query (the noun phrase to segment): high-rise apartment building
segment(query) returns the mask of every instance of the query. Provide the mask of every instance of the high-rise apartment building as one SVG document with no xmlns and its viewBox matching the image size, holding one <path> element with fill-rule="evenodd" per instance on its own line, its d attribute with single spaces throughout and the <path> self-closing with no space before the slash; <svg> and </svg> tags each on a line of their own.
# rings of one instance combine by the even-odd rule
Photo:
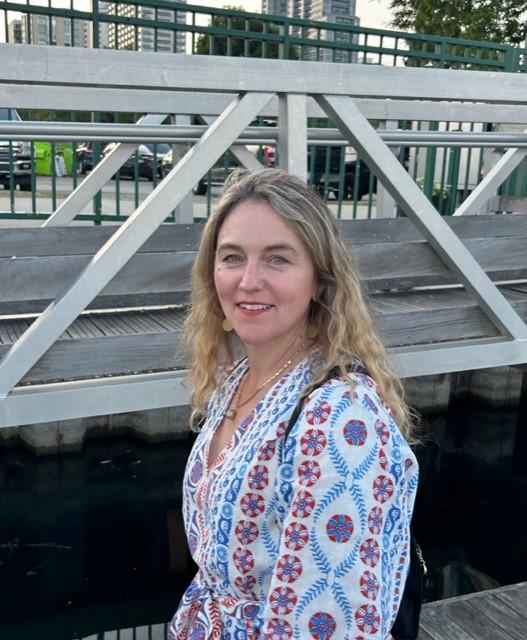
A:
<svg viewBox="0 0 527 640">
<path fill-rule="evenodd" d="M 359 20 L 355 14 L 356 8 L 356 0 L 262 0 L 262 14 L 286 15 L 290 17 L 334 24 L 352 25 L 359 24 Z M 303 46 L 301 54 L 302 59 L 341 62 L 357 62 L 357 53 L 344 50 L 335 50 L 327 48 L 309 47 Z M 307 27 L 292 27 L 292 35 L 296 36 L 345 43 L 353 42 L 354 34 L 327 29 L 319 30 Z"/>
<path fill-rule="evenodd" d="M 288 0 L 262 0 L 262 13 L 268 15 L 277 15 L 284 16 L 288 15 Z"/>
<path fill-rule="evenodd" d="M 89 24 L 87 21 L 78 19 L 72 20 L 62 17 L 33 14 L 29 14 L 19 21 L 20 40 L 10 40 L 10 42 L 20 42 L 33 44 L 83 47 L 87 47 L 91 46 L 89 34 L 90 34 Z"/>
<path fill-rule="evenodd" d="M 107 32 L 107 46 L 111 48 L 144 51 L 155 51 L 185 53 L 186 36 L 184 32 L 165 29 L 157 27 L 113 24 L 109 24 Z M 110 15 L 115 15 L 153 21 L 186 24 L 186 13 L 165 8 L 159 8 L 148 6 L 144 6 L 104 3 L 102 10 Z"/>
<path fill-rule="evenodd" d="M 8 24 L 8 42 L 12 44 L 17 43 L 24 43 L 23 37 L 22 24 L 22 20 L 16 19 L 12 19 Z"/>
</svg>

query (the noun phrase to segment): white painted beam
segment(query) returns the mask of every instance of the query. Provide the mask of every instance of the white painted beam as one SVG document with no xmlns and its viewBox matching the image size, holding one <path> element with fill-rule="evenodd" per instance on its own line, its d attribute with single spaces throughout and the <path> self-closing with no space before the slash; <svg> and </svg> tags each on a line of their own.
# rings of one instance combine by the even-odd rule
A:
<svg viewBox="0 0 527 640">
<path fill-rule="evenodd" d="M 49 84 L 67 87 L 105 86 L 109 88 L 156 90 L 168 89 L 188 90 L 215 91 L 225 92 L 256 91 L 278 93 L 325 94 L 398 99 L 468 100 L 493 103 L 524 103 L 527 92 L 527 74 L 404 67 L 386 67 L 379 65 L 348 64 L 245 58 L 218 56 L 181 55 L 113 50 L 13 44 L 2 44 L 0 48 L 0 82 L 36 84 L 44 87 Z"/>
<path fill-rule="evenodd" d="M 279 98 L 278 141 L 277 149 L 280 167 L 289 173 L 298 177 L 303 181 L 307 183 L 307 104 L 305 95 L 289 94 L 281 94 Z"/>
<path fill-rule="evenodd" d="M 160 225 L 169 213 L 178 205 L 188 192 L 189 185 L 194 185 L 224 152 L 270 100 L 272 93 L 245 94 L 242 98 L 236 98 L 196 144 L 189 151 L 139 207 L 95 255 L 68 290 L 52 303 L 48 307 L 12 347 L 0 363 L 0 397 L 8 394 L 11 390 L 59 337 L 73 321 L 119 271 L 130 258 Z"/>
<path fill-rule="evenodd" d="M 317 96 L 317 101 L 352 144 L 407 216 L 411 219 L 445 264 L 456 273 L 466 288 L 473 294 L 485 313 L 496 327 L 506 336 L 519 339 L 527 339 L 527 326 L 493 283 L 462 242 L 447 224 L 413 180 L 393 155 L 387 146 L 348 97 L 331 95 L 329 96 Z"/>
<path fill-rule="evenodd" d="M 39 385 L 17 387 L 7 398 L 0 398 L 0 428 L 21 425 L 82 418 L 86 417 L 147 410 L 189 404 L 189 394 L 182 384 L 187 371 L 173 371 L 167 372 Z"/>
</svg>

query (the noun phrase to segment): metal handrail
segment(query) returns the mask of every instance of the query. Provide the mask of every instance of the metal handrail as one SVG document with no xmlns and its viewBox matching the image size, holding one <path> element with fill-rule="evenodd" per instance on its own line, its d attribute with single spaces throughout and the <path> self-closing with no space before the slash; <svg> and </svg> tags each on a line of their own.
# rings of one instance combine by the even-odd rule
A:
<svg viewBox="0 0 527 640">
<path fill-rule="evenodd" d="M 0 122 L 0 135 L 2 139 L 16 141 L 29 141 L 39 139 L 57 142 L 74 142 L 81 140 L 102 142 L 159 143 L 182 143 L 197 142 L 208 128 L 206 125 L 137 125 L 92 123 L 94 124 L 26 122 Z M 519 132 L 489 132 L 437 131 L 379 130 L 379 136 L 390 146 L 410 145 L 415 146 L 466 146 L 490 148 L 527 148 L 527 133 Z M 278 137 L 277 127 L 248 127 L 235 141 L 239 144 L 276 144 Z M 308 128 L 307 144 L 320 145 L 350 145 L 336 128 Z"/>
</svg>

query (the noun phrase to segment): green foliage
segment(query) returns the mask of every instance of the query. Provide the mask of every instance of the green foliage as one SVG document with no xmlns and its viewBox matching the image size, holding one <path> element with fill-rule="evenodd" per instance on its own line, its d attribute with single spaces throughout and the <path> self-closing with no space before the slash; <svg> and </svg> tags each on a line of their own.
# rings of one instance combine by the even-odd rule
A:
<svg viewBox="0 0 527 640">
<path fill-rule="evenodd" d="M 524 42 L 527 31 L 527 22 L 525 18 L 526 4 L 525 0 L 392 0 L 390 5 L 394 16 L 392 24 L 397 29 L 419 33 L 496 42 L 503 44 L 518 44 Z"/>
<path fill-rule="evenodd" d="M 480 41 L 490 43 L 514 45 L 523 41 L 526 35 L 527 25 L 524 15 L 526 7 L 526 0 L 503 0 L 499 3 L 494 0 L 391 0 L 391 7 L 394 16 L 392 25 L 398 29 L 423 34 Z M 508 65 L 503 48 L 495 49 L 490 46 L 467 45 L 459 43 L 439 43 L 431 41 L 408 39 L 410 54 L 406 60 L 406 66 L 439 66 L 446 68 L 513 70 Z"/>
<path fill-rule="evenodd" d="M 216 15 L 211 18 L 208 26 L 213 28 L 233 30 L 255 34 L 254 38 L 239 36 L 215 35 L 203 34 L 198 37 L 195 46 L 195 53 L 203 55 L 227 55 L 236 57 L 277 58 L 282 57 L 280 51 L 281 45 L 277 42 L 264 41 L 258 38 L 258 34 L 279 34 L 279 26 L 256 18 L 246 18 L 234 15 L 232 16 Z M 298 59 L 298 54 L 295 47 L 290 47 L 289 59 Z M 225 6 L 224 9 L 230 9 L 234 12 L 244 11 L 243 7 Z"/>
</svg>

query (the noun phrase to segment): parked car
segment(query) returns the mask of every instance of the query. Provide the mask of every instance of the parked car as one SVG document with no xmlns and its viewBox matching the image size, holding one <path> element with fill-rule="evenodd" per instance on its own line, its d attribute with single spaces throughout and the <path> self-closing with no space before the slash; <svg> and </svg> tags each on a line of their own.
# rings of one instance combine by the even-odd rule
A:
<svg viewBox="0 0 527 640">
<path fill-rule="evenodd" d="M 135 178 L 136 175 L 147 179 L 153 181 L 155 175 L 159 179 L 163 178 L 165 174 L 165 169 L 162 160 L 162 155 L 158 152 L 156 156 L 147 144 L 140 144 L 137 150 L 121 167 L 119 171 L 119 175 Z M 117 143 L 110 143 L 103 149 L 102 158 L 106 157 L 115 147 Z M 158 143 L 157 147 L 162 146 Z"/>
<path fill-rule="evenodd" d="M 228 175 L 235 169 L 240 166 L 236 159 L 231 154 L 227 153 L 222 156 L 213 166 L 210 171 L 203 176 L 193 188 L 193 193 L 197 195 L 205 195 L 210 185 L 211 188 L 222 188 Z M 163 158 L 162 163 L 163 171 L 165 175 L 173 168 L 173 153 L 171 148 Z"/>
<path fill-rule="evenodd" d="M 16 187 L 18 185 L 21 191 L 31 191 L 31 177 L 33 165 L 30 146 L 30 142 L 4 141 L 0 140 L 0 183 L 7 189 L 11 183 Z M 21 118 L 15 109 L 0 108 L 0 121 L 7 121 L 20 122 Z"/>
<path fill-rule="evenodd" d="M 85 174 L 93 169 L 93 146 L 91 142 L 83 143 L 78 145 L 75 150 L 76 156 L 76 160 L 77 172 L 81 174 Z"/>
<path fill-rule="evenodd" d="M 316 147 L 312 146 L 309 150 L 309 164 L 313 177 L 313 185 L 321 195 L 327 194 L 338 198 L 340 185 L 341 155 L 344 151 L 343 147 Z M 344 162 L 344 175 L 342 196 L 344 199 L 353 198 L 355 194 L 355 177 L 358 166 L 359 174 L 356 197 L 359 200 L 370 191 L 370 183 L 371 173 L 368 167 L 364 162 L 355 159 Z M 374 176 L 372 184 L 372 191 L 376 191 L 376 179 Z M 330 155 L 328 163 L 327 157 L 328 150 Z"/>
</svg>

